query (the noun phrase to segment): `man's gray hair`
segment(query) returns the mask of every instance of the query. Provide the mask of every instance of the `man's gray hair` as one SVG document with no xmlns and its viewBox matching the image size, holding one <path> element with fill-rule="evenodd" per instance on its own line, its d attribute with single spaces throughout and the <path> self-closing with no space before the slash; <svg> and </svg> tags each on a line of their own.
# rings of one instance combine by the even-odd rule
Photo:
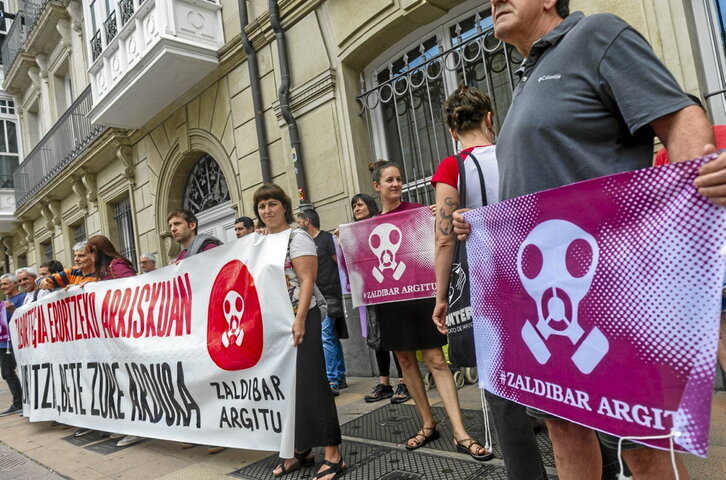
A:
<svg viewBox="0 0 726 480">
<path fill-rule="evenodd" d="M 0 280 L 4 280 L 7 279 L 12 283 L 18 283 L 17 277 L 12 273 L 7 273 L 0 276 Z"/>
<path fill-rule="evenodd" d="M 81 242 L 77 242 L 73 247 L 73 252 L 87 250 L 87 241 L 79 241 Z"/>
<path fill-rule="evenodd" d="M 556 11 L 559 16 L 564 19 L 565 18 L 570 15 L 569 5 L 569 1 L 571 0 L 558 0 L 556 4 Z"/>
<path fill-rule="evenodd" d="M 155 263 L 157 262 L 157 260 L 154 254 L 150 253 L 144 253 L 138 258 L 141 259 L 146 258 Z"/>
<path fill-rule="evenodd" d="M 22 268 L 17 269 L 15 273 L 16 277 L 21 273 L 24 272 L 34 278 L 38 276 L 37 272 L 32 268 L 30 267 L 20 267 Z"/>
</svg>

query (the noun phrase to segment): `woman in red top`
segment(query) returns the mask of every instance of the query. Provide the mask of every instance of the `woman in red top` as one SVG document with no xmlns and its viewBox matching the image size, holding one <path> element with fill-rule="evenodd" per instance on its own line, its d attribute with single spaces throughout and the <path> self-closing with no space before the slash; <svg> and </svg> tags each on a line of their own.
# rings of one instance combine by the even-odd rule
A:
<svg viewBox="0 0 726 480">
<path fill-rule="evenodd" d="M 446 336 L 438 332 L 431 319 L 435 301 L 433 298 L 387 303 L 377 305 L 381 334 L 381 348 L 395 352 L 401 366 L 409 391 L 423 420 L 423 426 L 416 434 L 407 440 L 405 446 L 407 450 L 414 450 L 439 437 L 416 357 L 416 351 L 421 350 L 426 364 L 435 379 L 435 384 L 450 420 L 454 443 L 458 450 L 467 453 L 477 460 L 488 460 L 494 456 L 491 452 L 467 434 L 463 422 L 453 375 L 448 367 L 441 347 L 446 343 Z M 397 163 L 380 161 L 372 165 L 373 188 L 379 193 L 382 209 L 380 216 L 421 207 L 422 205 L 401 201 L 402 185 L 401 170 Z"/>
<path fill-rule="evenodd" d="M 461 186 L 460 166 L 455 155 L 443 159 L 432 178 L 432 183 L 435 187 L 437 210 L 435 236 L 436 240 L 435 261 L 437 288 L 437 297 L 433 315 L 433 321 L 441 333 L 447 333 L 446 319 L 449 306 L 449 284 L 455 254 L 456 240 L 452 223 L 452 214 L 462 204 L 469 208 L 476 208 L 499 201 L 499 177 L 494 142 L 492 102 L 488 96 L 473 88 L 463 85 L 448 97 L 444 105 L 444 111 L 452 139 L 461 145 L 462 150 L 459 154 L 464 172 L 465 198 L 461 198 L 460 192 Z M 524 406 L 485 391 L 487 402 L 493 413 L 494 424 L 508 479 L 516 480 L 539 480 L 547 477 L 531 421 Z"/>
</svg>

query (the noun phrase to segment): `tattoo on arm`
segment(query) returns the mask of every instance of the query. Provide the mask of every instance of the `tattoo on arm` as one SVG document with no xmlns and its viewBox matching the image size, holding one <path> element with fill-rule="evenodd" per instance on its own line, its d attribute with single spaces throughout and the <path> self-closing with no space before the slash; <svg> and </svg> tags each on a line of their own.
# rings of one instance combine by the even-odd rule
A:
<svg viewBox="0 0 726 480">
<path fill-rule="evenodd" d="M 440 219 L 438 223 L 438 228 L 441 234 L 446 236 L 454 234 L 453 225 L 453 212 L 459 208 L 459 202 L 454 201 L 452 197 L 446 197 L 444 200 L 444 205 L 440 209 Z"/>
</svg>

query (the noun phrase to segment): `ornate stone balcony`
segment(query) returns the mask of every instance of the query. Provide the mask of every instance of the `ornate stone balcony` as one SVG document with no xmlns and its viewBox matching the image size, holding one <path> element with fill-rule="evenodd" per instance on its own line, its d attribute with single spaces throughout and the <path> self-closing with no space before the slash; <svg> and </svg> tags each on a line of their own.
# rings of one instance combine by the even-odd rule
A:
<svg viewBox="0 0 726 480">
<path fill-rule="evenodd" d="M 37 192 L 76 160 L 83 151 L 106 129 L 102 126 L 91 123 L 88 119 L 91 101 L 90 91 L 88 87 L 63 115 L 31 152 L 27 154 L 24 160 L 14 171 L 12 181 L 15 191 L 15 199 L 14 206 L 20 208 L 34 198 Z"/>
<path fill-rule="evenodd" d="M 223 26 L 219 1 L 197 0 L 120 0 L 104 21 L 100 22 L 97 31 L 90 31 L 90 22 L 86 20 L 87 37 L 90 41 L 89 56 L 92 60 L 89 70 L 93 95 L 93 107 L 90 113 L 92 123 L 124 128 L 139 128 L 188 90 L 218 65 L 217 51 L 224 45 Z"/>
</svg>

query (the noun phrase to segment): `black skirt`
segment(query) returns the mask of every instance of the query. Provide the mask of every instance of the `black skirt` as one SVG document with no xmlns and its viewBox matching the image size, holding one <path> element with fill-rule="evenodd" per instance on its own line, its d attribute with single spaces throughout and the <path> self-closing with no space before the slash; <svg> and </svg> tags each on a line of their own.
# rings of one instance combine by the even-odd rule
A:
<svg viewBox="0 0 726 480">
<path fill-rule="evenodd" d="M 432 315 L 435 304 L 435 298 L 423 299 L 381 304 L 376 305 L 381 332 L 381 349 L 392 351 L 413 351 L 441 347 L 447 343 L 447 337 L 438 332 L 432 319 Z"/>
<path fill-rule="evenodd" d="M 327 378 L 321 338 L 321 316 L 318 306 L 309 309 L 306 321 L 303 342 L 297 346 L 295 429 L 295 448 L 301 450 L 321 446 L 335 446 L 341 444 L 341 433 L 334 398 Z"/>
</svg>

